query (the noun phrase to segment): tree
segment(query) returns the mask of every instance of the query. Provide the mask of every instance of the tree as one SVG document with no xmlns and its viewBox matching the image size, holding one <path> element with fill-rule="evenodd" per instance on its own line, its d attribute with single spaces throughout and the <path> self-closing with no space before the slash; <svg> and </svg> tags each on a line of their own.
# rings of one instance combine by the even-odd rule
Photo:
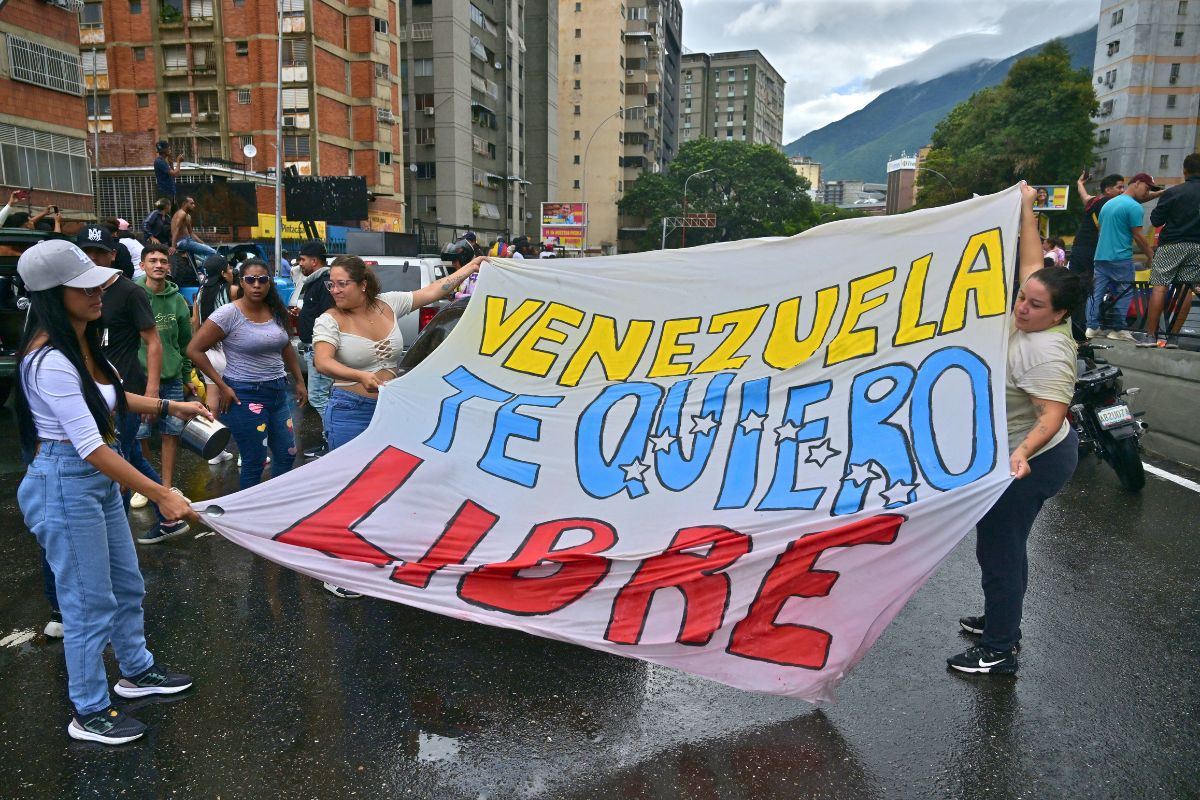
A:
<svg viewBox="0 0 1200 800">
<path fill-rule="evenodd" d="M 946 177 L 921 172 L 917 207 L 930 207 L 969 198 L 972 193 L 987 194 L 999 191 L 1023 179 L 1032 184 L 1071 184 L 1094 159 L 1095 126 L 1091 118 L 1098 108 L 1088 69 L 1072 69 L 1069 50 L 1057 39 L 1047 44 L 1039 53 L 1016 61 L 1002 84 L 980 91 L 953 109 L 935 128 L 928 157 L 922 166 Z"/>
<path fill-rule="evenodd" d="M 688 185 L 688 213 L 716 213 L 717 229 L 688 229 L 687 244 L 740 239 L 752 237 L 795 234 L 819 223 L 813 204 L 806 192 L 809 181 L 797 175 L 783 153 L 768 145 L 756 145 L 739 141 L 699 139 L 684 143 L 667 172 L 644 174 L 630 187 L 617 206 L 623 215 L 645 219 L 646 231 L 637 242 L 638 249 L 658 249 L 660 242 L 662 217 L 683 216 L 683 187 L 689 176 L 707 169 L 714 171 L 692 179 Z M 669 246 L 679 246 L 682 234 L 677 230 L 668 237 Z"/>
</svg>

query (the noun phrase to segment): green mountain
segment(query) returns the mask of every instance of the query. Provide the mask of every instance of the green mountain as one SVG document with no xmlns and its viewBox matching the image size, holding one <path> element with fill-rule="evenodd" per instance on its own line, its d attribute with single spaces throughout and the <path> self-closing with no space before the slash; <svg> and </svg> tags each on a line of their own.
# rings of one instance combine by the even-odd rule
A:
<svg viewBox="0 0 1200 800">
<path fill-rule="evenodd" d="M 890 157 L 898 157 L 903 150 L 911 154 L 929 143 L 935 126 L 952 108 L 978 91 L 1001 83 L 1016 60 L 1040 51 L 1042 44 L 1003 60 L 979 62 L 926 82 L 900 86 L 883 93 L 864 108 L 824 127 L 809 133 L 785 146 L 785 154 L 809 156 L 822 164 L 823 180 L 863 180 L 882 183 L 886 181 L 886 163 Z M 1074 66 L 1092 69 L 1098 28 L 1093 28 L 1063 39 L 1072 56 Z"/>
</svg>

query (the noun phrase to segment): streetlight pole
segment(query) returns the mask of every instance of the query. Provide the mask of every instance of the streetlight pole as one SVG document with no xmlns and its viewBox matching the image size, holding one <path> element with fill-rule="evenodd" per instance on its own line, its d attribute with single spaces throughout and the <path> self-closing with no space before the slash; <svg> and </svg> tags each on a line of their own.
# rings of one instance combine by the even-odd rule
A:
<svg viewBox="0 0 1200 800">
<path fill-rule="evenodd" d="M 275 179 L 275 228 L 274 251 L 276 274 L 282 277 L 287 274 L 283 272 L 282 259 L 282 167 L 283 154 L 282 133 L 282 110 L 283 28 L 283 1 L 277 1 L 277 99 Z"/>
<path fill-rule="evenodd" d="M 943 174 L 935 170 L 924 167 L 917 167 L 916 170 L 919 171 L 931 172 L 946 181 L 952 192 L 952 199 L 956 197 L 958 193 L 957 190 L 950 180 Z"/>
<path fill-rule="evenodd" d="M 627 108 L 620 108 L 615 112 L 604 118 L 595 128 L 589 138 L 583 156 L 581 174 L 581 201 L 585 206 L 585 211 L 587 215 L 583 229 L 583 256 L 587 255 L 588 231 L 590 223 L 590 214 L 586 194 L 586 171 L 588 152 L 595 137 L 602 127 L 610 120 L 617 116 L 621 116 L 627 111 L 631 111 L 647 108 L 643 105 Z"/>
<path fill-rule="evenodd" d="M 693 173 L 686 178 L 683 189 L 683 225 L 681 229 L 681 248 L 686 247 L 687 213 L 687 190 L 688 182 L 693 178 L 708 173 L 713 172 L 716 168 L 711 168 Z"/>
</svg>

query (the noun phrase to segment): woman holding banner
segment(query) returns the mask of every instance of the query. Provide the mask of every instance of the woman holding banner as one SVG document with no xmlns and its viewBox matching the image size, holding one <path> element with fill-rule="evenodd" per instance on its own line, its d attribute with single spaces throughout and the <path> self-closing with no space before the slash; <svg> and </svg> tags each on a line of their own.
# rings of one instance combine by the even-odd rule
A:
<svg viewBox="0 0 1200 800">
<path fill-rule="evenodd" d="M 1080 302 L 1086 290 L 1080 276 L 1064 269 L 1043 267 L 1043 256 L 1034 208 L 1037 192 L 1023 183 L 1019 256 L 1019 292 L 1010 323 L 1006 388 L 1011 484 L 977 525 L 977 556 L 981 569 L 985 604 L 984 615 L 961 618 L 960 625 L 967 632 L 981 636 L 980 644 L 946 660 L 950 668 L 967 673 L 1014 674 L 1017 670 L 1023 600 L 1027 584 L 1027 540 L 1034 521 L 1044 502 L 1057 493 L 1072 476 L 1078 457 L 1078 439 L 1065 416 L 1073 395 L 1076 371 L 1076 350 L 1068 321 L 1070 310 Z"/>
<path fill-rule="evenodd" d="M 336 258 L 332 263 L 326 284 L 335 302 L 313 325 L 314 366 L 323 374 L 333 378 L 333 388 L 323 416 L 323 424 L 331 451 L 350 441 L 366 430 L 376 409 L 379 389 L 398 374 L 398 365 L 405 346 L 399 322 L 405 314 L 436 301 L 451 298 L 459 285 L 478 271 L 485 257 L 477 257 L 445 279 L 412 292 L 401 291 L 381 293 L 377 276 L 358 256 L 347 255 Z M 325 588 L 339 597 L 350 598 L 360 595 L 326 582 Z"/>
</svg>

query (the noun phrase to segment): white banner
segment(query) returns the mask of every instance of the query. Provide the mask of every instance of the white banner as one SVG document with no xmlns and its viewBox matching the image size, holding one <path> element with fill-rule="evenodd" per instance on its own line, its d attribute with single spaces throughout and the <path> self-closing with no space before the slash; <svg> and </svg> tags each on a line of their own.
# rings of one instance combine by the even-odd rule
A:
<svg viewBox="0 0 1200 800">
<path fill-rule="evenodd" d="M 463 619 L 512 628 L 664 664 L 743 688 L 819 701 L 832 699 L 833 689 L 1008 483 L 1003 381 L 1020 195 L 1012 189 L 940 209 L 827 224 L 796 237 L 584 260 L 496 261 L 484 267 L 472 302 L 452 336 L 414 371 L 385 386 L 370 430 L 317 462 L 238 494 L 203 504 L 205 522 L 234 542 L 285 566 L 347 588 Z"/>
</svg>

